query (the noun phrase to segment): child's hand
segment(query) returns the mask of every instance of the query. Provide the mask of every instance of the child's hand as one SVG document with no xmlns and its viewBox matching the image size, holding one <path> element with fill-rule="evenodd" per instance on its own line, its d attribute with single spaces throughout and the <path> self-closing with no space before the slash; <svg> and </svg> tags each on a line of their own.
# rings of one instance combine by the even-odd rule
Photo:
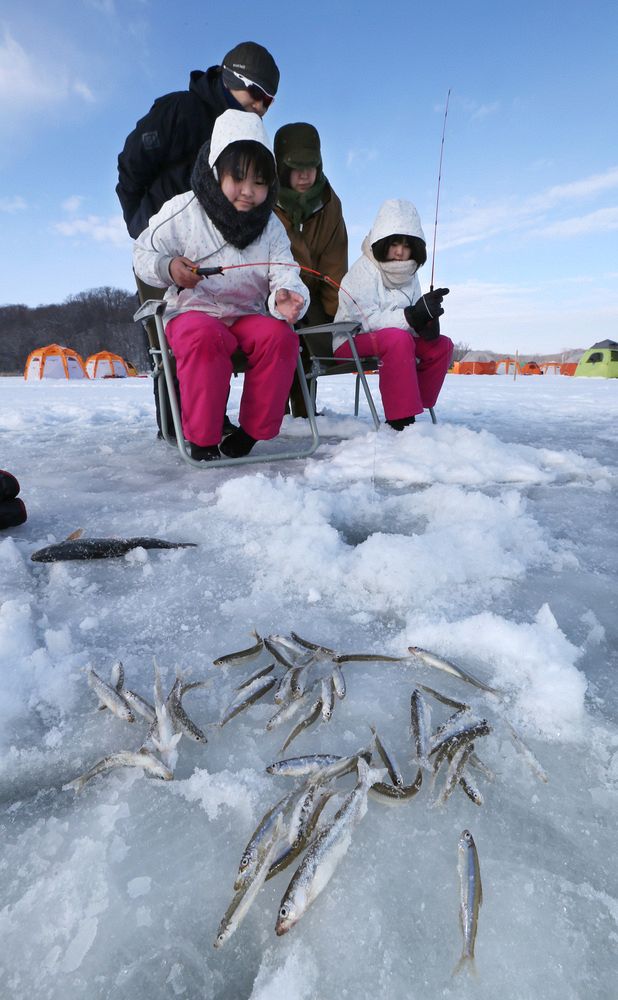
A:
<svg viewBox="0 0 618 1000">
<path fill-rule="evenodd" d="M 277 291 L 275 298 L 275 304 L 277 309 L 285 318 L 290 324 L 293 324 L 298 320 L 304 304 L 304 298 L 299 294 L 284 288 Z"/>
<path fill-rule="evenodd" d="M 172 261 L 169 267 L 170 274 L 175 284 L 181 288 L 193 288 L 202 280 L 201 276 L 194 273 L 192 269 L 200 266 L 186 257 L 175 257 Z"/>
</svg>

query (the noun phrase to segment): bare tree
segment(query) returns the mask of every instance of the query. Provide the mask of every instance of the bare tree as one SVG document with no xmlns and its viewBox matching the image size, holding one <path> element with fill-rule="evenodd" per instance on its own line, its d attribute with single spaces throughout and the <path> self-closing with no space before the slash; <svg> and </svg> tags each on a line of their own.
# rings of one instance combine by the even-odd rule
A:
<svg viewBox="0 0 618 1000">
<path fill-rule="evenodd" d="M 85 358 L 104 349 L 120 355 L 144 372 L 150 367 L 142 331 L 132 318 L 138 304 L 136 294 L 106 286 L 88 290 L 69 297 L 61 304 L 46 305 L 30 308 L 24 305 L 8 305 L 0 308 L 0 372 L 11 374 L 23 371 L 28 354 L 34 349 L 55 342 L 72 348 Z"/>
</svg>

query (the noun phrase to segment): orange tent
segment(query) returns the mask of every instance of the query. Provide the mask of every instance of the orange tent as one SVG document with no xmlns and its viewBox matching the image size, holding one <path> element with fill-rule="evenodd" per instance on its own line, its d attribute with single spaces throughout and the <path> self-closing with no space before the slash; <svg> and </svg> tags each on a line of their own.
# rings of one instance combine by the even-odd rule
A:
<svg viewBox="0 0 618 1000">
<path fill-rule="evenodd" d="M 561 364 L 559 369 L 561 375 L 574 376 L 577 366 L 578 362 L 565 362 Z"/>
<path fill-rule="evenodd" d="M 531 361 L 519 366 L 519 373 L 522 375 L 543 375 L 544 373 L 538 363 L 534 361 Z"/>
<path fill-rule="evenodd" d="M 45 347 L 38 348 L 31 352 L 27 359 L 24 371 L 25 380 L 38 380 L 45 378 L 84 379 L 88 377 L 83 360 L 77 352 L 69 348 L 56 344 L 51 344 Z"/>
<path fill-rule="evenodd" d="M 102 351 L 89 357 L 86 361 L 86 369 L 89 377 L 94 379 L 99 378 L 120 377 L 122 378 L 137 375 L 134 366 L 125 361 L 122 357 L 107 351 Z"/>
<path fill-rule="evenodd" d="M 490 357 L 487 353 L 482 352 L 468 351 L 460 361 L 454 363 L 453 368 L 453 373 L 458 374 L 471 374 L 494 375 L 497 369 L 496 361 Z"/>
</svg>

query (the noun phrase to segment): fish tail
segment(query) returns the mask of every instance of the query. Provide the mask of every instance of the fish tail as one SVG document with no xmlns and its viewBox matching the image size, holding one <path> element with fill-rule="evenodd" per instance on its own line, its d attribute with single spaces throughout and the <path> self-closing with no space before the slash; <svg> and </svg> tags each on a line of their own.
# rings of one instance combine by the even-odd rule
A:
<svg viewBox="0 0 618 1000">
<path fill-rule="evenodd" d="M 66 783 L 62 787 L 62 791 L 73 791 L 77 794 L 85 787 L 86 782 L 81 776 Z"/>
<path fill-rule="evenodd" d="M 475 963 L 474 956 L 463 953 L 460 958 L 452 973 L 453 976 L 460 974 L 465 967 L 472 975 L 476 976 L 478 975 Z"/>
</svg>

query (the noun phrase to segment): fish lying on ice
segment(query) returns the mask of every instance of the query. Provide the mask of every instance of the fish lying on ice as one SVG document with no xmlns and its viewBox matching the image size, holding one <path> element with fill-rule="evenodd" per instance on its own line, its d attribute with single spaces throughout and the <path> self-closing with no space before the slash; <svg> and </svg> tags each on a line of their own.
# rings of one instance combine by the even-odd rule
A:
<svg viewBox="0 0 618 1000">
<path fill-rule="evenodd" d="M 218 666 L 230 665 L 247 660 L 250 660 L 259 655 L 264 647 L 263 639 L 254 630 L 252 633 L 257 640 L 255 644 L 247 648 L 225 654 L 213 660 L 213 665 Z"/>
<path fill-rule="evenodd" d="M 135 717 L 123 696 L 116 686 L 112 686 L 105 681 L 95 672 L 93 668 L 89 668 L 87 676 L 89 685 L 96 694 L 99 699 L 100 705 L 110 709 L 111 712 L 119 718 L 128 722 L 134 722 Z"/>
<path fill-rule="evenodd" d="M 460 880 L 460 921 L 463 938 L 463 944 L 461 957 L 455 969 L 454 974 L 460 971 L 467 962 L 474 971 L 474 949 L 478 926 L 478 917 L 483 898 L 479 860 L 475 843 L 471 833 L 467 829 L 463 830 L 458 843 L 458 869 Z"/>
<path fill-rule="evenodd" d="M 50 545 L 35 551 L 31 555 L 31 560 L 35 562 L 48 562 L 78 560 L 89 560 L 120 557 L 132 550 L 139 547 L 146 549 L 171 549 L 185 547 L 196 547 L 196 543 L 180 542 L 171 542 L 156 538 L 146 537 L 118 538 L 107 537 L 91 538 L 81 538 L 81 532 L 75 532 L 62 542 Z"/>
<path fill-rule="evenodd" d="M 495 695 L 503 694 L 497 689 L 488 685 L 484 682 L 451 661 L 439 656 L 433 652 L 417 646 L 409 646 L 408 651 L 415 657 L 430 666 L 442 670 L 455 676 L 478 688 Z"/>
<path fill-rule="evenodd" d="M 358 781 L 356 786 L 348 795 L 332 821 L 322 831 L 313 842 L 285 892 L 280 905 L 275 930 L 278 936 L 285 934 L 294 926 L 317 896 L 325 887 L 332 876 L 339 862 L 346 853 L 350 845 L 353 831 L 367 811 L 367 797 L 369 789 L 374 782 L 380 779 L 383 772 L 370 768 L 363 759 L 358 759 Z"/>
<path fill-rule="evenodd" d="M 97 775 L 107 772 L 117 767 L 139 767 L 153 776 L 165 780 L 171 780 L 174 774 L 157 756 L 145 749 L 141 749 L 135 752 L 129 751 L 122 751 L 108 755 L 99 761 L 84 774 L 64 785 L 63 790 L 73 789 L 77 792 L 81 790 L 87 782 Z"/>
<path fill-rule="evenodd" d="M 258 851 L 251 873 L 236 892 L 220 923 L 216 938 L 213 944 L 215 948 L 220 948 L 235 931 L 246 915 L 256 896 L 266 879 L 272 865 L 276 858 L 282 821 L 282 815 L 277 815 L 274 825 L 268 837 Z"/>
</svg>

